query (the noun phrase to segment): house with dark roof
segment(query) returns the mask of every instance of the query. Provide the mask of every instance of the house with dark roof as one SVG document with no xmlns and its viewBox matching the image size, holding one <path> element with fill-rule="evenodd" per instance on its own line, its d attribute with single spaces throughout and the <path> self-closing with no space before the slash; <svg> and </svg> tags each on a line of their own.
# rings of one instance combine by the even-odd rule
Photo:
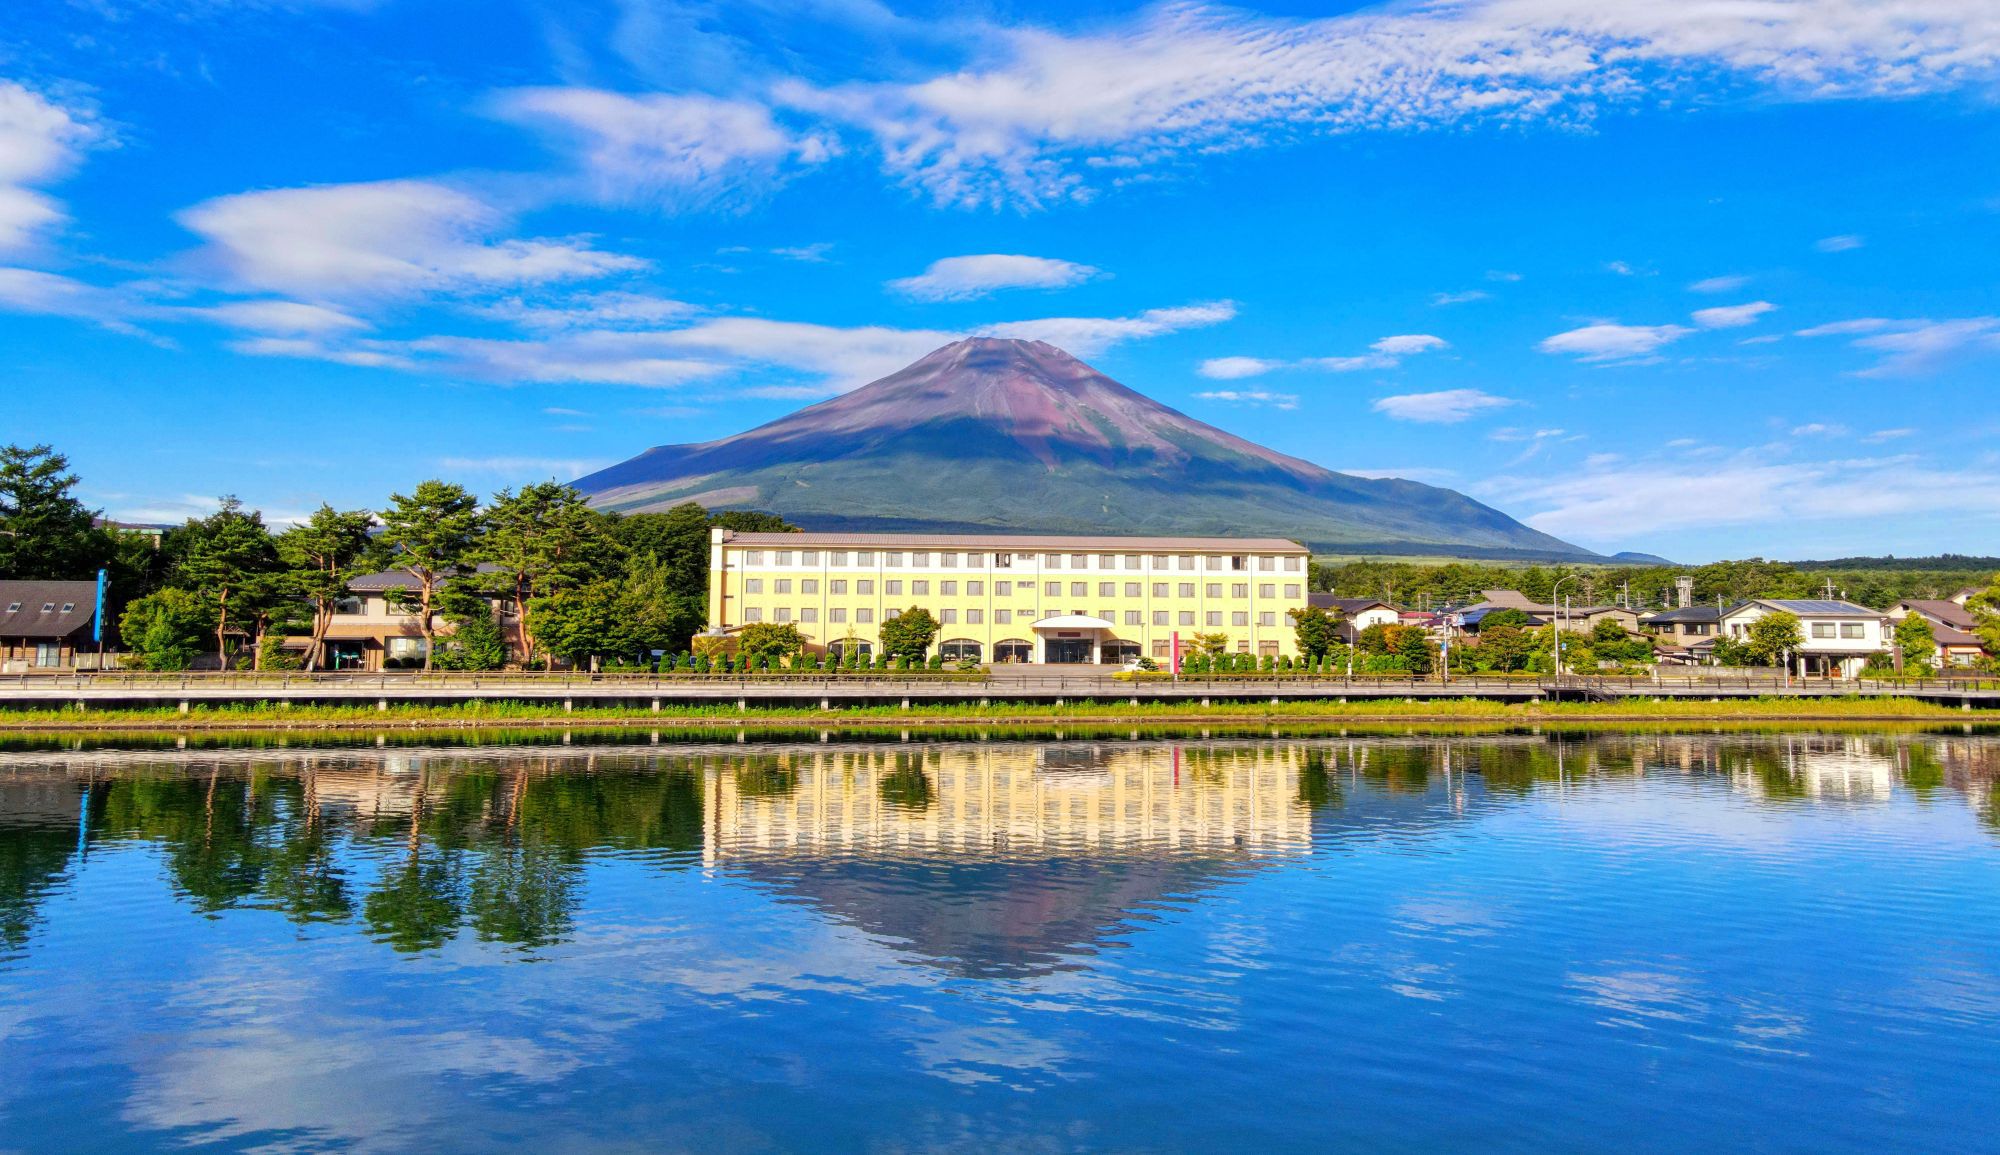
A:
<svg viewBox="0 0 2000 1155">
<path fill-rule="evenodd" d="M 1937 648 L 1933 663 L 1940 668 L 1972 666 L 1988 655 L 1982 639 L 1974 632 L 1980 623 L 1977 613 L 1966 606 L 1960 595 L 1952 599 L 1905 599 L 1886 611 L 1892 623 L 1900 623 L 1913 614 L 1930 622 Z"/>
<path fill-rule="evenodd" d="M 1481 600 L 1457 612 L 1463 628 L 1476 633 L 1480 622 L 1486 614 L 1508 609 L 1519 610 L 1529 615 L 1537 627 L 1556 624 L 1565 632 L 1588 633 L 1601 621 L 1614 620 L 1629 633 L 1638 631 L 1639 612 L 1623 606 L 1609 605 L 1561 605 L 1538 603 L 1516 590 L 1490 589 L 1481 591 Z"/>
<path fill-rule="evenodd" d="M 1659 611 L 1641 616 L 1637 622 L 1641 630 L 1651 633 L 1664 645 L 1687 648 L 1702 644 L 1712 644 L 1719 632 L 1723 609 L 1716 605 L 1698 606 L 1693 605 Z"/>
<path fill-rule="evenodd" d="M 1351 645 L 1362 631 L 1376 624 L 1402 624 L 1402 614 L 1395 606 L 1381 599 L 1338 597 L 1330 593 L 1308 592 L 1307 604 L 1337 614 L 1341 619 L 1341 631 L 1344 641 Z"/>
<path fill-rule="evenodd" d="M 397 597 L 403 591 L 415 592 L 418 583 L 408 572 L 393 570 L 357 576 L 348 583 L 348 596 L 338 601 L 325 640 L 324 669 L 374 671 L 422 666 L 425 655 L 425 642 L 419 615 Z M 310 647 L 309 635 L 286 638 L 285 647 L 298 652 Z M 449 635 L 453 628 L 441 614 L 433 614 L 434 635 Z M 496 615 L 509 622 L 498 599 L 489 599 Z M 490 572 L 494 567 L 481 565 L 480 572 Z"/>
<path fill-rule="evenodd" d="M 81 665 L 96 666 L 97 646 L 93 638 L 97 589 L 95 581 L 0 580 L 0 672 L 71 669 Z"/>
<path fill-rule="evenodd" d="M 1884 613 L 1838 599 L 1753 599 L 1727 609 L 1720 618 L 1723 635 L 1740 642 L 1749 641 L 1751 624 L 1773 613 L 1787 612 L 1799 618 L 1804 641 L 1790 658 L 1800 676 L 1856 677 L 1871 656 L 1887 652 L 1892 644 L 1890 618 Z"/>
</svg>

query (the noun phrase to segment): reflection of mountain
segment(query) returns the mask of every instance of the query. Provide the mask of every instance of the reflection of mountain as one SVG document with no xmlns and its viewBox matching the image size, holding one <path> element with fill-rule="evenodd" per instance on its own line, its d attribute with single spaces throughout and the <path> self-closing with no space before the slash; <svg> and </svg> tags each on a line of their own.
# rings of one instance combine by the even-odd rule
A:
<svg viewBox="0 0 2000 1155">
<path fill-rule="evenodd" d="M 1308 845 L 1309 810 L 1300 803 L 1298 748 L 1072 744 L 871 748 L 800 752 L 784 760 L 778 792 L 770 770 L 712 769 L 705 776 L 710 825 L 706 859 L 966 975 L 1033 973 L 1061 967 L 1065 958 L 1103 947 L 1148 909 L 1197 894 L 1253 869 L 1263 855 L 1303 853 Z"/>
</svg>

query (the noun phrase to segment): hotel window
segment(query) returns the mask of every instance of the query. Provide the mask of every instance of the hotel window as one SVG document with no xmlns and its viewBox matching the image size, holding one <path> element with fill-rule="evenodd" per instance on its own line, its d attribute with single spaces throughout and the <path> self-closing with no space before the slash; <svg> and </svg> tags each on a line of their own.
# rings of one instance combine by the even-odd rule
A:
<svg viewBox="0 0 2000 1155">
<path fill-rule="evenodd" d="M 776 593 L 781 594 L 788 594 L 792 592 L 792 583 L 791 579 L 777 579 L 774 584 Z"/>
<path fill-rule="evenodd" d="M 885 565 L 891 567 L 900 567 L 904 565 L 904 555 L 900 552 L 889 552 L 885 554 Z"/>
<path fill-rule="evenodd" d="M 948 580 L 940 582 L 940 592 L 941 596 L 957 596 L 958 592 L 958 582 L 954 580 Z"/>
<path fill-rule="evenodd" d="M 1276 613 L 1272 611 L 1259 612 L 1258 621 L 1259 626 L 1264 627 L 1272 627 L 1276 625 Z"/>
<path fill-rule="evenodd" d="M 1170 621 L 1170 616 L 1168 611 L 1160 610 L 1162 611 L 1154 611 L 1152 615 L 1152 624 L 1161 627 L 1168 626 Z"/>
<path fill-rule="evenodd" d="M 1135 626 L 1143 624 L 1143 616 L 1141 611 L 1133 610 L 1127 610 L 1125 613 L 1125 624 Z"/>
<path fill-rule="evenodd" d="M 1005 597 L 1012 596 L 1012 591 L 1013 583 L 1010 581 L 996 581 L 994 591 L 995 597 Z"/>
<path fill-rule="evenodd" d="M 748 566 L 763 565 L 763 552 L 759 550 L 747 550 L 742 553 L 742 564 Z"/>
<path fill-rule="evenodd" d="M 1299 597 L 1301 593 L 1301 587 L 1297 584 L 1286 584 L 1284 587 L 1284 596 L 1288 599 L 1295 599 Z"/>
<path fill-rule="evenodd" d="M 845 580 L 831 580 L 829 583 L 829 593 L 833 595 L 845 595 L 848 591 L 848 582 Z"/>
<path fill-rule="evenodd" d="M 1171 560 L 1168 555 L 1153 555 L 1152 560 L 1152 568 L 1157 571 L 1163 571 L 1170 568 Z"/>
<path fill-rule="evenodd" d="M 1222 587 L 1220 583 L 1207 583 L 1205 587 L 1205 596 L 1209 598 L 1221 598 Z"/>
<path fill-rule="evenodd" d="M 1100 608 L 1095 612 L 1095 616 L 1107 622 L 1115 623 L 1117 620 L 1117 614 L 1115 610 Z"/>
<path fill-rule="evenodd" d="M 792 565 L 793 553 L 790 551 L 776 551 L 774 561 L 776 565 Z"/>
<path fill-rule="evenodd" d="M 955 552 L 944 552 L 939 555 L 939 563 L 942 567 L 951 568 L 957 568 L 959 561 L 959 555 Z"/>
<path fill-rule="evenodd" d="M 1178 588 L 1178 596 L 1184 598 L 1190 598 L 1196 596 L 1196 587 L 1194 583 L 1179 583 Z"/>
<path fill-rule="evenodd" d="M 1258 587 L 1258 597 L 1264 599 L 1269 599 L 1275 597 L 1276 587 L 1274 584 L 1266 583 L 1260 583 Z"/>
<path fill-rule="evenodd" d="M 1270 572 L 1274 570 L 1276 558 L 1268 556 L 1264 556 L 1257 559 L 1259 572 Z"/>
<path fill-rule="evenodd" d="M 857 595 L 872 595 L 874 592 L 874 580 L 863 579 L 855 581 Z"/>
<path fill-rule="evenodd" d="M 1083 597 L 1087 596 L 1089 587 L 1087 582 L 1074 582 L 1070 584 L 1070 594 L 1074 597 Z"/>
<path fill-rule="evenodd" d="M 1248 583 L 1233 583 L 1231 586 L 1231 597 L 1235 599 L 1243 599 L 1249 597 L 1249 588 Z"/>
<path fill-rule="evenodd" d="M 1180 555 L 1177 559 L 1177 564 L 1179 570 L 1186 571 L 1193 571 L 1196 567 L 1196 559 L 1191 555 Z"/>
<path fill-rule="evenodd" d="M 1234 571 L 1242 571 L 1248 569 L 1248 559 L 1246 555 L 1230 555 L 1229 560 L 1229 568 Z"/>
<path fill-rule="evenodd" d="M 885 583 L 885 591 L 888 596 L 895 597 L 902 595 L 904 583 L 900 580 L 887 580 Z"/>
<path fill-rule="evenodd" d="M 1117 596 L 1117 583 L 1113 582 L 1101 582 L 1098 587 L 1099 597 L 1113 597 Z"/>
<path fill-rule="evenodd" d="M 1237 627 L 1246 627 L 1249 623 L 1249 616 L 1247 612 L 1243 611 L 1236 611 L 1231 613 L 1231 625 Z"/>
<path fill-rule="evenodd" d="M 1223 623 L 1223 614 L 1219 611 L 1210 611 L 1206 613 L 1205 624 L 1211 627 L 1220 627 Z"/>
<path fill-rule="evenodd" d="M 1116 568 L 1117 559 L 1115 555 L 1104 554 L 1098 556 L 1098 567 L 1100 570 L 1109 571 Z"/>
<path fill-rule="evenodd" d="M 1288 611 L 1284 615 L 1284 625 L 1288 628 L 1295 628 L 1297 625 L 1296 615 Z"/>
<path fill-rule="evenodd" d="M 813 550 L 808 550 L 800 552 L 800 561 L 802 565 L 818 565 L 820 560 L 819 555 L 819 551 Z"/>
<path fill-rule="evenodd" d="M 1051 569 L 1057 569 L 1061 568 L 1062 559 L 1061 555 L 1055 554 L 1048 554 L 1044 556 L 1044 568 Z"/>
<path fill-rule="evenodd" d="M 1811 631 L 1814 638 L 1833 638 L 1835 634 L 1833 623 L 1823 622 L 1812 623 Z"/>
<path fill-rule="evenodd" d="M 1153 597 L 1163 598 L 1168 596 L 1169 591 L 1169 587 L 1168 583 L 1153 583 L 1151 586 L 1151 593 Z"/>
<path fill-rule="evenodd" d="M 763 593 L 763 579 L 757 578 L 750 578 L 744 580 L 744 592 L 747 594 L 759 594 Z"/>
<path fill-rule="evenodd" d="M 1062 582 L 1051 581 L 1045 583 L 1045 594 L 1052 597 L 1061 595 L 1062 590 Z"/>
<path fill-rule="evenodd" d="M 1003 608 L 994 610 L 995 615 L 994 620 L 996 624 L 1011 624 L 1012 616 L 1012 611 Z"/>
<path fill-rule="evenodd" d="M 901 615 L 901 609 L 891 609 L 885 610 L 884 617 L 885 621 L 895 620 Z"/>
<path fill-rule="evenodd" d="M 1135 571 L 1142 569 L 1142 555 L 1124 555 L 1124 569 Z"/>
<path fill-rule="evenodd" d="M 1152 657 L 1157 658 L 1171 658 L 1171 640 L 1165 639 L 1156 639 L 1152 644 Z"/>
<path fill-rule="evenodd" d="M 1088 568 L 1088 555 L 1080 554 L 1070 555 L 1069 565 L 1071 569 L 1084 570 Z"/>
<path fill-rule="evenodd" d="M 966 611 L 965 618 L 966 624 L 973 625 L 983 624 L 983 615 L 981 610 L 975 609 L 970 609 Z"/>
<path fill-rule="evenodd" d="M 835 624 L 844 624 L 847 620 L 847 610 L 843 608 L 834 608 L 829 610 L 829 622 Z"/>
<path fill-rule="evenodd" d="M 968 581 L 965 585 L 965 591 L 968 596 L 978 597 L 984 594 L 984 581 Z"/>
<path fill-rule="evenodd" d="M 744 610 L 744 621 L 747 623 L 762 622 L 763 618 L 763 612 L 761 608 L 757 607 L 751 607 Z"/>
<path fill-rule="evenodd" d="M 828 554 L 828 564 L 831 566 L 844 566 L 848 565 L 848 554 L 844 551 L 833 551 Z"/>
<path fill-rule="evenodd" d="M 870 566 L 875 564 L 875 556 L 873 551 L 857 551 L 855 555 L 855 564 L 859 566 Z"/>
<path fill-rule="evenodd" d="M 817 579 L 803 579 L 800 584 L 800 592 L 803 594 L 817 594 L 819 583 Z"/>
<path fill-rule="evenodd" d="M 1250 652 L 1250 642 L 1246 639 L 1237 641 L 1236 652 L 1246 654 Z"/>
<path fill-rule="evenodd" d="M 1196 624 L 1196 614 L 1192 611 L 1180 611 L 1178 615 L 1178 624 L 1182 626 L 1192 626 Z"/>
<path fill-rule="evenodd" d="M 958 624 L 958 611 L 953 609 L 944 609 L 941 615 L 941 623 L 947 625 Z"/>
<path fill-rule="evenodd" d="M 913 551 L 910 556 L 910 564 L 914 567 L 928 567 L 931 563 L 931 554 L 927 551 Z"/>
<path fill-rule="evenodd" d="M 874 620 L 874 611 L 869 608 L 856 609 L 855 618 L 856 622 L 862 624 L 871 624 Z"/>
<path fill-rule="evenodd" d="M 1014 554 L 1005 552 L 995 554 L 993 564 L 995 568 L 1011 568 L 1013 564 Z"/>
<path fill-rule="evenodd" d="M 1862 639 L 1865 635 L 1864 625 L 1860 623 L 1841 623 L 1840 628 L 1840 636 L 1844 639 L 1855 640 Z"/>
<path fill-rule="evenodd" d="M 1225 559 L 1220 555 L 1210 555 L 1206 557 L 1204 568 L 1210 571 L 1216 571 L 1224 568 Z"/>
<path fill-rule="evenodd" d="M 816 623 L 818 619 L 818 612 L 816 607 L 808 607 L 801 610 L 801 621 L 805 623 Z"/>
<path fill-rule="evenodd" d="M 1297 557 L 1287 557 L 1283 559 L 1283 570 L 1286 572 L 1299 572 L 1301 567 L 1301 560 Z"/>
<path fill-rule="evenodd" d="M 774 621 L 780 623 L 790 622 L 792 617 L 790 608 L 781 607 L 774 610 Z"/>
<path fill-rule="evenodd" d="M 1135 598 L 1140 597 L 1142 588 L 1141 583 L 1133 582 L 1129 582 L 1124 584 L 1124 593 L 1126 597 Z"/>
<path fill-rule="evenodd" d="M 910 583 L 911 589 L 912 596 L 928 596 L 930 583 L 926 580 L 915 580 Z"/>
</svg>

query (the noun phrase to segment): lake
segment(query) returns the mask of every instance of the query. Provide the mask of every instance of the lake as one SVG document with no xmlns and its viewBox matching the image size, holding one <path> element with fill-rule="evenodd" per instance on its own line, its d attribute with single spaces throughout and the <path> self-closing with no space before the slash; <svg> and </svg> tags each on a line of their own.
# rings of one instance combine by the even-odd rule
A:
<svg viewBox="0 0 2000 1155">
<path fill-rule="evenodd" d="M 1362 734 L 826 735 L 527 735 L 439 739 L 0 742 L 0 1152 L 258 1151 L 825 1152 L 1996 1151 L 1994 1075 L 2000 1063 L 2000 734 L 1958 728 L 1931 732 Z"/>
</svg>

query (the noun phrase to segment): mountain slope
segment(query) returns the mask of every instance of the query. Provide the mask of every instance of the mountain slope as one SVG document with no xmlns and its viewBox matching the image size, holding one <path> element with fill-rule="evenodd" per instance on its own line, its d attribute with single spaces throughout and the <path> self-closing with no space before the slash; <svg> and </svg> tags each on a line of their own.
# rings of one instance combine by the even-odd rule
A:
<svg viewBox="0 0 2000 1155">
<path fill-rule="evenodd" d="M 1374 480 L 1340 474 L 1246 441 L 1147 398 L 1046 343 L 976 337 L 944 347 L 885 379 L 732 437 L 701 444 L 658 447 L 576 482 L 601 507 L 626 511 L 660 509 L 690 499 L 712 507 L 766 509 L 808 528 L 915 532 L 990 531 L 1288 536 L 1318 548 L 1368 552 L 1450 552 L 1496 556 L 1594 556 L 1453 491 L 1402 480 Z"/>
</svg>

